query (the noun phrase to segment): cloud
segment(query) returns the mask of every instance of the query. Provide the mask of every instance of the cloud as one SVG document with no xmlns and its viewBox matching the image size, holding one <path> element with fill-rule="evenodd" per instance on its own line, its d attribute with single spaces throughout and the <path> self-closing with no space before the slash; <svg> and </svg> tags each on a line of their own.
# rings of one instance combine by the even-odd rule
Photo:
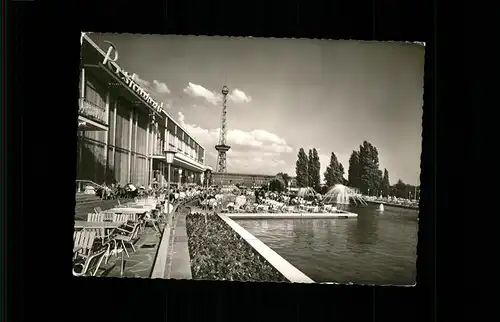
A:
<svg viewBox="0 0 500 322">
<path fill-rule="evenodd" d="M 273 133 L 261 129 L 257 129 L 250 131 L 245 131 L 237 129 L 230 129 L 227 135 L 227 144 L 232 147 L 228 152 L 227 164 L 230 172 L 261 173 L 265 172 L 270 173 L 276 173 L 282 171 L 286 163 L 285 159 L 294 158 L 293 153 L 293 149 L 287 144 L 286 140 Z M 220 129 L 205 129 L 195 124 L 187 124 L 184 113 L 178 112 L 178 121 L 198 142 L 204 146 L 207 151 L 207 164 L 211 165 L 215 164 L 217 155 L 213 148 L 218 142 Z"/>
<path fill-rule="evenodd" d="M 157 93 L 164 94 L 170 94 L 171 92 L 170 90 L 165 83 L 157 81 L 158 80 L 153 80 L 154 88 Z"/>
<path fill-rule="evenodd" d="M 133 73 L 131 78 L 139 85 L 143 87 L 151 88 L 151 83 L 148 81 L 141 78 L 140 77 L 138 74 L 134 73 Z"/>
<path fill-rule="evenodd" d="M 252 101 L 252 98 L 249 96 L 244 92 L 238 89 L 234 89 L 228 96 L 228 100 L 229 100 L 236 103 L 247 103 Z"/>
<path fill-rule="evenodd" d="M 171 92 L 170 90 L 164 82 L 161 82 L 157 80 L 153 80 L 153 82 L 152 83 L 146 80 L 141 78 L 138 74 L 134 73 L 133 73 L 131 77 L 134 81 L 142 87 L 147 90 L 153 95 L 158 94 L 156 95 L 170 94 Z"/>
<path fill-rule="evenodd" d="M 199 85 L 189 82 L 187 86 L 183 89 L 183 92 L 193 97 L 199 97 L 203 98 L 209 102 L 214 105 L 217 105 L 221 100 L 221 95 L 213 91 L 211 91 L 200 85 Z"/>
<path fill-rule="evenodd" d="M 187 94 L 193 97 L 199 97 L 203 98 L 210 103 L 214 105 L 220 104 L 222 100 L 222 96 L 219 92 L 212 91 L 200 85 L 189 82 L 187 86 L 182 90 Z M 252 98 L 243 91 L 236 88 L 228 95 L 228 100 L 235 103 L 247 103 L 252 101 Z"/>
<path fill-rule="evenodd" d="M 184 123 L 185 117 L 183 113 L 179 111 L 178 114 L 178 119 L 182 126 Z"/>
<path fill-rule="evenodd" d="M 163 107 L 166 109 L 171 109 L 172 107 L 172 100 L 167 100 L 169 101 L 165 102 Z"/>
</svg>

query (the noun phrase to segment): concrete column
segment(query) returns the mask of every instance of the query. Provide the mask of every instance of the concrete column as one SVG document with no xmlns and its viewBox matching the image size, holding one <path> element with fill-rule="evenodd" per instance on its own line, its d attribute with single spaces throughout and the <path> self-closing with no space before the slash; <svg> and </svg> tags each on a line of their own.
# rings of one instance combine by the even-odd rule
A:
<svg viewBox="0 0 500 322">
<path fill-rule="evenodd" d="M 137 142 L 138 124 L 138 116 L 136 111 L 135 116 L 135 126 L 134 124 L 135 130 L 135 134 L 133 138 L 133 142 L 134 151 L 133 149 L 134 155 L 134 165 L 135 169 L 132 169 L 132 171 L 136 171 L 137 167 L 137 158 L 138 160 L 137 151 Z M 136 184 L 138 183 L 133 183 Z"/>
<path fill-rule="evenodd" d="M 154 173 L 153 166 L 153 157 L 154 151 L 156 144 L 156 134 L 155 132 L 153 123 L 150 124 L 151 128 L 151 139 L 150 156 L 150 173 L 149 182 L 152 182 L 153 177 Z"/>
<path fill-rule="evenodd" d="M 145 174 L 144 178 L 146 178 L 146 185 L 150 184 L 149 183 L 149 181 L 150 173 L 151 169 L 149 169 L 150 162 L 149 147 L 150 144 L 149 139 L 150 131 L 149 126 L 150 128 L 149 120 L 146 127 L 146 153 L 145 151 L 146 157 L 146 165 Z"/>
<path fill-rule="evenodd" d="M 129 151 L 128 160 L 128 182 L 131 182 L 131 170 L 132 146 L 132 139 L 133 119 L 133 111 L 131 108 L 129 116 L 129 134 L 128 147 Z"/>
<path fill-rule="evenodd" d="M 108 165 L 108 153 L 109 133 L 109 125 L 110 121 L 109 118 L 110 98 L 110 94 L 109 89 L 106 93 L 105 101 L 106 111 L 106 119 L 108 123 L 108 129 L 104 132 L 106 133 L 105 137 L 105 141 L 104 162 L 104 180 L 106 180 L 107 169 Z"/>
<path fill-rule="evenodd" d="M 77 170 L 77 178 L 81 173 L 82 169 L 83 149 L 83 131 L 78 131 L 79 137 L 79 154 Z M 81 68 L 81 82 L 80 87 L 81 85 L 80 92 L 80 97 L 83 98 L 85 97 L 86 80 L 85 73 L 85 68 Z"/>
<path fill-rule="evenodd" d="M 112 142 L 113 146 L 112 148 L 113 160 L 113 164 L 114 174 L 116 177 L 116 166 L 115 162 L 116 158 L 116 128 L 117 114 L 117 110 L 118 100 L 114 100 L 113 105 L 114 114 L 113 117 L 113 125 Z"/>
<path fill-rule="evenodd" d="M 85 68 L 82 68 L 81 71 L 81 92 L 80 97 L 84 98 L 85 97 L 86 81 L 86 77 Z"/>
</svg>

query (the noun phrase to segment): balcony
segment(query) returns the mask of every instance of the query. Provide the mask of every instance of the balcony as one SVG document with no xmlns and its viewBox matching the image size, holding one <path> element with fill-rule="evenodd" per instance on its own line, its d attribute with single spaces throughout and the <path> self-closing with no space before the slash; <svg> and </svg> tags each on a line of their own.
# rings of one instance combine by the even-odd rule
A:
<svg viewBox="0 0 500 322">
<path fill-rule="evenodd" d="M 205 170 L 205 166 L 197 160 L 191 157 L 184 153 L 179 152 L 175 155 L 174 160 L 174 165 L 183 167 L 188 169 L 189 170 L 197 172 L 202 172 Z"/>
<path fill-rule="evenodd" d="M 91 131 L 108 130 L 108 124 L 106 108 L 97 105 L 90 102 L 84 98 L 79 98 L 79 118 L 78 116 L 79 123 L 79 127 L 83 130 Z"/>
</svg>

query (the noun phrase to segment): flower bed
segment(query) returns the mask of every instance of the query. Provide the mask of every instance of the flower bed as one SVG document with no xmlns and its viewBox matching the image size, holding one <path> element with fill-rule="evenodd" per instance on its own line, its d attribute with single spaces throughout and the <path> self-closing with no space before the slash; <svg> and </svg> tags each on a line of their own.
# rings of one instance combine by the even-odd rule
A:
<svg viewBox="0 0 500 322">
<path fill-rule="evenodd" d="M 191 261 L 191 268 L 193 279 L 214 280 L 276 282 L 287 282 L 288 280 L 272 266 L 250 246 L 220 218 L 216 215 L 207 215 L 207 221 L 205 224 L 205 215 L 196 213 L 190 214 L 186 218 L 186 225 L 188 237 L 188 244 Z"/>
</svg>

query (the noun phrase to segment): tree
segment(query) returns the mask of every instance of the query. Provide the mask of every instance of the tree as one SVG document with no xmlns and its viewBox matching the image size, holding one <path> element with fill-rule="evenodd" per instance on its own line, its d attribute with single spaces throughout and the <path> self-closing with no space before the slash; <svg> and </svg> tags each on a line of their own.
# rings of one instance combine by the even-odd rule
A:
<svg viewBox="0 0 500 322">
<path fill-rule="evenodd" d="M 297 186 L 300 187 L 307 187 L 309 183 L 308 178 L 309 180 L 308 171 L 308 158 L 303 148 L 300 148 L 298 154 L 298 158 L 296 162 L 296 178 Z"/>
<path fill-rule="evenodd" d="M 320 171 L 321 165 L 318 152 L 315 148 L 313 148 L 312 155 L 312 167 L 313 165 L 312 174 L 312 181 L 308 184 L 318 192 L 320 191 L 321 186 L 321 182 Z"/>
<path fill-rule="evenodd" d="M 375 193 L 380 184 L 379 162 L 377 149 L 370 143 L 365 140 L 360 147 L 359 154 L 359 188 L 362 193 L 367 194 L 371 194 Z"/>
<path fill-rule="evenodd" d="M 283 181 L 278 179 L 272 179 L 269 184 L 269 189 L 270 191 L 281 192 L 285 190 L 285 185 Z"/>
<path fill-rule="evenodd" d="M 344 184 L 344 170 L 343 166 L 338 160 L 334 152 L 332 152 L 331 155 L 329 166 L 328 165 L 324 174 L 325 181 L 327 186 L 330 187 L 334 186 L 336 184 Z"/>
<path fill-rule="evenodd" d="M 285 185 L 285 187 L 287 187 L 289 182 L 290 182 L 291 179 L 290 176 L 286 173 L 281 172 L 276 175 L 277 180 L 278 179 L 284 180 L 283 181 Z"/>
<path fill-rule="evenodd" d="M 309 149 L 308 154 L 308 186 L 311 186 L 311 188 L 314 184 L 314 174 L 315 170 L 312 149 Z"/>
<path fill-rule="evenodd" d="M 339 162 L 338 173 L 338 179 L 340 184 L 344 184 L 345 186 L 347 180 L 344 177 L 345 171 L 343 166 L 342 163 Z"/>
<path fill-rule="evenodd" d="M 390 192 L 390 187 L 389 174 L 387 169 L 385 167 L 384 171 L 381 188 L 383 196 L 387 198 Z"/>
<path fill-rule="evenodd" d="M 410 198 L 414 199 L 415 197 L 416 187 L 412 185 L 406 184 L 400 179 L 398 179 L 397 183 L 394 185 L 390 187 L 390 195 L 399 198 Z"/>
<path fill-rule="evenodd" d="M 350 157 L 349 162 L 348 177 L 348 181 L 349 185 L 356 188 L 360 188 L 360 160 L 359 152 L 357 151 L 353 151 Z"/>
<path fill-rule="evenodd" d="M 383 173 L 382 171 L 378 169 L 377 172 L 377 179 L 376 196 L 380 196 L 382 194 L 383 178 Z"/>
</svg>

